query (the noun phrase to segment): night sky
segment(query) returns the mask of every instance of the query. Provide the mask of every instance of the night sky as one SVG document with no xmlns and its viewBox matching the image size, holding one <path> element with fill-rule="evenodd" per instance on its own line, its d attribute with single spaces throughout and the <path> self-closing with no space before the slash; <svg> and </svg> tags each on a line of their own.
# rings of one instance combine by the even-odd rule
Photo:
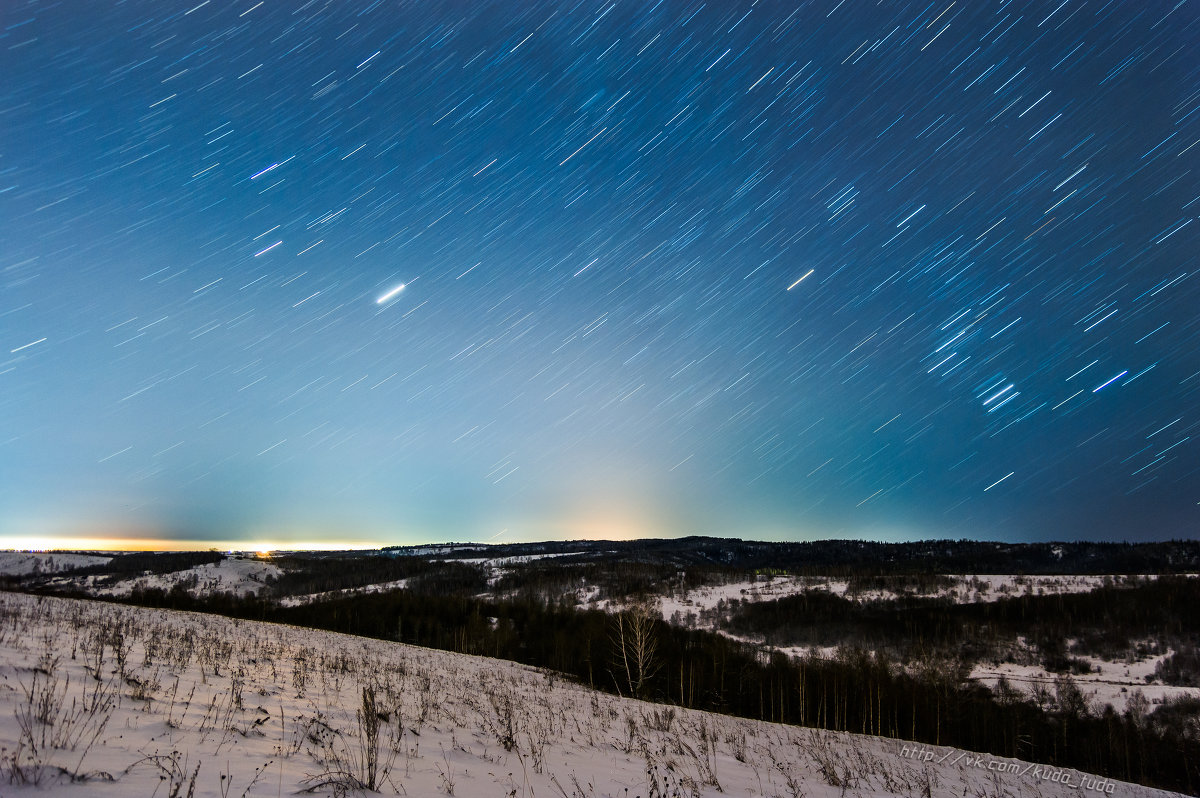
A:
<svg viewBox="0 0 1200 798">
<path fill-rule="evenodd" d="M 1200 9 L 1195 2 L 759 2 L 399 3 L 388 0 L 5 1 L 0 23 L 0 545 L 79 545 L 107 540 L 297 545 L 711 534 L 763 539 L 968 537 L 1005 540 L 1197 538 L 1200 528 Z"/>
</svg>

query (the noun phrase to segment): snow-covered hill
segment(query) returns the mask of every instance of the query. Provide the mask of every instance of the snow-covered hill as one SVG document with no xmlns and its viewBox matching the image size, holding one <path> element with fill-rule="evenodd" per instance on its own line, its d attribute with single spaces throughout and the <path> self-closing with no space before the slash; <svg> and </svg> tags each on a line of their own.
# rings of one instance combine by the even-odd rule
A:
<svg viewBox="0 0 1200 798">
<path fill-rule="evenodd" d="M 309 630 L 190 614 L 0 593 L 0 778 L 14 785 L 4 795 L 75 796 L 278 796 L 286 794 L 346 795 L 368 787 L 407 796 L 642 796 L 984 796 L 1169 795 L 1163 792 L 1013 760 L 891 740 L 794 728 L 650 704 L 598 693 L 545 672 L 515 664 Z"/>
<path fill-rule="evenodd" d="M 913 584 L 901 577 L 864 590 L 847 580 L 821 576 L 765 575 L 731 576 L 729 581 L 682 590 L 664 581 L 661 594 L 650 600 L 664 620 L 677 625 L 713 631 L 765 647 L 763 640 L 734 636 L 721 625 L 742 604 L 769 601 L 810 592 L 836 595 L 858 602 L 894 600 L 908 595 L 942 599 L 955 603 L 978 603 L 1025 595 L 1061 595 L 1087 592 L 1105 586 L 1133 587 L 1152 583 L 1158 575 L 1045 575 L 949 574 Z M 270 595 L 269 585 L 285 573 L 273 560 L 251 555 L 229 555 L 219 561 L 168 572 L 117 576 L 102 574 L 76 575 L 66 573 L 49 579 L 48 587 L 100 596 L 124 597 L 141 590 L 183 588 L 198 599 L 220 593 Z M 1115 652 L 1110 659 L 1088 657 L 1094 671 L 1073 676 L 1090 705 L 1099 713 L 1107 703 L 1120 713 L 1139 691 L 1154 707 L 1169 699 L 1200 696 L 1200 688 L 1169 685 L 1146 677 L 1173 651 L 1165 649 L 1152 657 L 1131 660 L 1127 652 Z M 1014 662 L 976 663 L 970 677 L 979 684 L 994 686 L 1000 677 L 1027 696 L 1039 689 L 1053 692 L 1059 674 L 1042 667 L 1037 649 L 1024 645 L 1024 657 Z M 461 557 L 478 552 L 478 547 L 443 547 L 420 550 L 420 554 L 461 555 L 450 562 L 481 566 L 491 587 L 514 569 L 537 560 L 555 561 L 567 568 L 580 551 L 530 552 L 492 557 Z M 0 574 L 33 577 L 107 562 L 110 558 L 85 554 L 0 552 Z M 410 579 L 392 580 L 308 594 L 275 596 L 281 606 L 295 606 L 356 595 L 387 592 L 408 587 Z M 599 586 L 585 585 L 574 592 L 581 607 L 613 611 L 628 608 L 628 602 L 602 597 Z M 838 647 L 835 642 L 813 646 L 769 646 L 789 656 L 835 657 Z"/>
<path fill-rule="evenodd" d="M 136 591 L 155 590 L 169 591 L 177 586 L 183 586 L 191 595 L 199 597 L 223 593 L 231 593 L 242 596 L 263 590 L 269 579 L 277 578 L 283 573 L 276 565 L 256 558 L 227 557 L 217 562 L 198 565 L 185 569 L 160 574 L 146 573 L 116 580 L 104 575 L 73 576 L 65 575 L 53 581 L 51 586 L 82 591 L 90 595 L 121 597 L 128 596 Z"/>
<path fill-rule="evenodd" d="M 70 552 L 36 552 L 0 551 L 0 575 L 11 576 L 25 576 L 33 574 L 47 574 L 95 565 L 107 564 L 112 558 L 108 556 L 82 554 Z"/>
</svg>

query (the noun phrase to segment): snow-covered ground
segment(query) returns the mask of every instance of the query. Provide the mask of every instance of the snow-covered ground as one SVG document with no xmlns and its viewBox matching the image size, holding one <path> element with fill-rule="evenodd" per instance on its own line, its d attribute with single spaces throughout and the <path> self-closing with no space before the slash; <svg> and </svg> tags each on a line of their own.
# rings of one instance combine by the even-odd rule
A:
<svg viewBox="0 0 1200 798">
<path fill-rule="evenodd" d="M 847 581 L 813 577 L 778 577 L 691 589 L 681 597 L 663 597 L 658 605 L 664 620 L 711 630 L 745 642 L 756 642 L 718 628 L 716 622 L 718 611 L 740 602 L 768 601 L 813 590 L 826 591 L 860 601 L 898 598 L 897 594 L 889 591 L 862 591 L 849 594 Z M 923 595 L 949 597 L 959 603 L 993 601 L 1012 596 L 1060 594 L 1087 592 L 1108 584 L 1135 584 L 1137 580 L 1153 580 L 1157 576 L 1087 575 L 1025 576 L 1018 575 L 952 575 L 953 585 Z M 1093 673 L 1072 675 L 1072 679 L 1092 706 L 1099 709 L 1110 703 L 1117 712 L 1125 711 L 1127 701 L 1139 689 L 1153 706 L 1168 698 L 1200 697 L 1200 689 L 1146 682 L 1164 655 L 1135 662 L 1128 662 L 1084 657 L 1093 667 Z M 1031 695 L 1039 686 L 1054 694 L 1057 675 L 1037 665 L 1002 664 L 998 665 L 977 664 L 969 678 L 993 688 L 1002 675 L 1012 687 Z M 828 658 L 836 656 L 838 646 L 773 646 L 774 650 L 796 657 L 814 656 Z M 605 610 L 616 610 L 608 601 L 596 600 L 594 592 L 581 602 Z"/>
<path fill-rule="evenodd" d="M 36 573 L 49 574 L 94 565 L 101 565 L 110 562 L 112 558 L 108 556 L 80 554 L 69 552 L 34 552 L 0 551 L 0 575 L 13 576 L 24 576 Z"/>
<path fill-rule="evenodd" d="M 1171 653 L 1160 655 L 1133 662 L 1119 662 L 1087 657 L 1080 657 L 1091 663 L 1094 672 L 1086 674 L 1072 674 L 1071 678 L 1092 707 L 1099 709 L 1110 703 L 1117 712 L 1125 712 L 1128 700 L 1138 691 L 1148 700 L 1152 708 L 1168 698 L 1175 699 L 1182 697 L 1200 698 L 1200 688 L 1167 685 L 1160 682 L 1147 683 L 1146 677 L 1153 675 L 1156 666 Z M 1028 695 L 1032 695 L 1039 686 L 1054 694 L 1056 675 L 1037 665 L 1022 665 L 1010 663 L 1002 663 L 998 665 L 978 664 L 973 668 L 969 678 L 991 687 L 995 687 L 1001 676 L 1014 688 Z"/>
<path fill-rule="evenodd" d="M 349 588 L 283 597 L 278 600 L 279 606 L 292 607 L 356 595 L 388 592 L 405 588 L 409 579 L 401 579 L 388 582 L 371 584 L 360 587 Z"/>
<path fill-rule="evenodd" d="M 826 577 L 784 576 L 766 577 L 692 589 L 680 596 L 664 598 L 661 605 L 664 620 L 670 620 L 677 611 L 682 617 L 692 613 L 710 612 L 723 603 L 769 601 L 810 591 L 824 591 L 860 602 L 895 599 L 904 594 L 890 590 L 865 590 L 849 592 L 849 581 L 826 578 Z M 945 575 L 953 584 L 919 595 L 930 598 L 949 598 L 958 603 L 984 602 L 1025 595 L 1044 595 L 1088 592 L 1108 584 L 1134 584 L 1138 580 L 1153 580 L 1155 576 L 1095 575 L 1060 575 L 1038 576 L 1012 575 Z"/>
<path fill-rule="evenodd" d="M 91 595 L 119 597 L 127 596 L 136 590 L 160 589 L 166 591 L 179 584 L 184 585 L 191 594 L 198 596 L 226 593 L 242 595 L 263 590 L 268 577 L 277 578 L 284 573 L 279 567 L 267 561 L 255 558 L 228 557 L 215 563 L 209 563 L 166 574 L 147 574 L 120 580 L 112 584 L 107 584 L 107 578 L 102 576 L 74 577 L 65 576 L 54 582 L 56 587 L 72 587 L 86 592 Z"/>
<path fill-rule="evenodd" d="M 821 577 L 773 576 L 693 589 L 683 594 L 660 597 L 657 603 L 663 619 L 701 628 L 716 629 L 717 611 L 740 602 L 767 601 L 812 590 L 825 591 L 860 601 L 897 598 L 898 593 L 882 590 L 849 592 L 849 582 Z M 110 584 L 102 577 L 59 577 L 54 583 L 102 596 L 127 596 L 135 590 L 156 589 L 168 590 L 181 583 L 196 597 L 229 591 L 238 595 L 262 591 L 269 578 L 278 578 L 283 572 L 269 561 L 254 557 L 228 557 L 222 561 L 162 575 L 141 575 Z M 1134 580 L 1156 578 L 1094 575 L 1023 576 L 1017 575 L 947 575 L 951 583 L 923 595 L 948 597 L 958 602 L 994 601 L 1007 596 L 1086 592 L 1107 584 L 1127 584 Z M 1186 688 L 1145 682 L 1161 657 L 1134 663 L 1093 659 L 1094 673 L 1072 676 L 1086 698 L 1098 709 L 1110 703 L 1119 713 L 1137 689 L 1153 704 L 1169 697 L 1200 696 L 1200 688 Z M 28 553 L 0 551 L 0 575 L 50 574 L 109 561 L 110 557 L 62 552 Z M 1056 675 L 1038 666 L 1007 663 L 999 665 L 976 665 L 970 678 L 993 687 L 1002 675 L 1011 686 L 1031 694 L 1039 685 L 1053 692 Z M 407 579 L 373 585 L 281 599 L 280 604 L 294 606 L 355 594 L 384 592 L 405 588 Z M 462 561 L 488 565 L 492 583 L 510 566 L 548 557 L 571 556 L 557 553 Z M 776 649 L 793 656 L 835 656 L 836 646 L 818 647 L 784 647 Z M 580 604 L 610 611 L 620 607 L 600 597 L 596 588 L 580 591 Z"/>
<path fill-rule="evenodd" d="M 96 798 L 139 796 L 218 796 L 345 795 L 371 785 L 384 794 L 588 798 L 658 795 L 733 796 L 1036 796 L 1050 798 L 1106 793 L 1121 796 L 1164 796 L 1172 794 L 1120 782 L 1107 784 L 1085 774 L 984 755 L 978 758 L 953 749 L 788 727 L 655 705 L 598 693 L 535 669 L 510 663 L 328 633 L 192 614 L 3 593 L 0 602 L 0 777 L 11 784 L 4 794 Z"/>
<path fill-rule="evenodd" d="M 695 625 L 712 628 L 711 613 L 720 606 L 741 602 L 768 601 L 813 590 L 824 591 L 858 601 L 894 599 L 904 594 L 891 590 L 850 590 L 849 581 L 822 577 L 781 575 L 771 577 L 765 576 L 692 589 L 680 595 L 663 596 L 659 602 L 664 620 L 684 619 L 693 613 Z M 222 561 L 165 574 L 136 576 L 108 585 L 106 578 L 64 577 L 55 584 L 102 596 L 125 596 L 137 589 L 157 588 L 167 590 L 182 582 L 196 596 L 219 592 L 233 592 L 240 595 L 261 590 L 268 575 L 276 578 L 283 572 L 269 561 L 254 557 L 231 556 Z M 1013 596 L 1086 592 L 1107 584 L 1130 584 L 1153 576 L 1089 575 L 1024 576 L 1020 575 L 946 575 L 951 584 L 919 595 L 948 598 L 961 603 L 991 601 Z M 35 572 L 49 574 L 84 566 L 107 563 L 112 557 L 64 552 L 0 552 L 0 575 L 24 576 Z M 486 566 L 490 584 L 494 584 L 509 568 L 537 560 L 576 557 L 581 552 L 554 552 L 500 557 L 457 558 L 451 561 Z M 409 550 L 405 554 L 435 557 L 477 550 L 478 546 L 450 545 Z M 593 588 L 583 588 L 576 597 L 581 605 L 607 610 L 616 609 Z M 380 592 L 404 586 L 399 581 L 335 592 L 339 593 Z M 293 598 L 290 602 L 305 602 L 336 595 L 332 593 Z"/>
<path fill-rule="evenodd" d="M 456 558 L 445 561 L 454 562 L 469 564 L 486 564 L 494 568 L 502 568 L 516 564 L 523 564 L 542 559 L 555 559 L 580 556 L 581 552 L 551 552 L 543 553 L 497 557 Z"/>
</svg>

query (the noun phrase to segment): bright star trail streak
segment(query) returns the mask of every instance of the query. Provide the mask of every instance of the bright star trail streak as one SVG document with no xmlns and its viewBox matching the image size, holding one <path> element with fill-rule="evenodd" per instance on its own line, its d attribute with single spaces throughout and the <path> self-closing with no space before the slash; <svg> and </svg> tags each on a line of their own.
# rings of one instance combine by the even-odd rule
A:
<svg viewBox="0 0 1200 798">
<path fill-rule="evenodd" d="M 0 27 L 4 153 L 0 176 L 0 361 L 0 547 L 3 539 L 371 542 L 573 538 L 709 535 L 761 538 L 1171 539 L 1200 535 L 1200 189 L 1200 11 L 1191 3 L 1057 1 L 1032 14 L 1012 3 L 680 2 L 310 3 L 135 0 L 57 5 L 28 1 Z"/>
<path fill-rule="evenodd" d="M 37 340 L 22 345 L 10 350 L 10 354 L 15 354 L 38 344 L 45 342 L 48 338 L 44 337 Z"/>
<path fill-rule="evenodd" d="M 1105 387 L 1111 384 L 1129 372 L 1127 371 L 1123 371 L 1116 375 L 1105 382 L 1099 385 L 1092 390 L 1093 394 L 1098 392 Z"/>
<path fill-rule="evenodd" d="M 814 273 L 815 269 L 810 269 L 809 271 L 790 285 L 786 290 L 790 291 L 802 282 L 809 276 Z"/>
<path fill-rule="evenodd" d="M 384 304 L 398 295 L 406 288 L 405 284 L 400 284 L 379 297 L 377 298 L 376 303 L 379 304 Z"/>
<path fill-rule="evenodd" d="M 985 492 L 990 490 L 1006 480 L 1010 477 L 1014 475 L 1015 472 L 1010 472 L 1010 473 L 1001 478 L 984 489 Z"/>
</svg>

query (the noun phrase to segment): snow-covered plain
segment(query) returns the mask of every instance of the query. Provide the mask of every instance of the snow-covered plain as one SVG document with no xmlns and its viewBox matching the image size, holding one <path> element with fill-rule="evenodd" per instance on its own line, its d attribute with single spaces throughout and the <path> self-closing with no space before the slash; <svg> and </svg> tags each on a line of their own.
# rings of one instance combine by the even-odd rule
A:
<svg viewBox="0 0 1200 798">
<path fill-rule="evenodd" d="M 352 588 L 346 588 L 330 591 L 281 597 L 278 602 L 281 606 L 292 607 L 323 601 L 365 594 L 383 593 L 404 589 L 409 582 L 408 578 L 388 582 L 378 583 Z"/>
<path fill-rule="evenodd" d="M 1091 663 L 1092 673 L 1071 675 L 1072 680 L 1092 707 L 1099 709 L 1110 703 L 1117 712 L 1124 712 L 1128 707 L 1128 701 L 1139 691 L 1152 706 L 1161 704 L 1167 699 L 1178 699 L 1183 697 L 1200 698 L 1200 688 L 1169 685 L 1156 681 L 1148 682 L 1147 677 L 1153 676 L 1156 666 L 1170 655 L 1169 651 L 1163 654 L 1136 661 L 1120 662 L 1089 657 L 1079 657 Z M 1054 694 L 1057 676 L 1038 665 L 1025 665 L 1006 663 L 995 665 L 979 663 L 971 670 L 970 679 L 993 688 L 1002 677 L 1014 688 L 1031 696 L 1039 687 Z"/>
<path fill-rule="evenodd" d="M 3 794 L 126 798 L 130 796 L 259 796 L 356 794 L 373 785 L 381 793 L 414 796 L 641 796 L 962 796 L 1163 796 L 1169 793 L 1003 758 L 870 737 L 794 728 L 644 703 L 599 693 L 536 669 L 503 662 L 285 626 L 71 600 L 0 594 L 0 780 L 13 784 Z"/>
<path fill-rule="evenodd" d="M 904 594 L 893 589 L 850 591 L 848 581 L 816 576 L 790 576 L 786 575 L 731 582 L 692 589 L 679 596 L 665 598 L 661 604 L 664 620 L 671 620 L 677 611 L 681 614 L 711 612 L 723 603 L 768 601 L 812 591 L 822 591 L 860 602 L 898 599 Z M 986 602 L 1026 595 L 1046 595 L 1090 592 L 1107 584 L 1135 584 L 1141 580 L 1154 580 L 1157 576 L 1093 575 L 1056 575 L 1034 576 L 1008 574 L 956 575 L 944 576 L 951 584 L 926 593 L 915 594 L 927 598 L 947 598 L 956 603 Z"/>
</svg>

